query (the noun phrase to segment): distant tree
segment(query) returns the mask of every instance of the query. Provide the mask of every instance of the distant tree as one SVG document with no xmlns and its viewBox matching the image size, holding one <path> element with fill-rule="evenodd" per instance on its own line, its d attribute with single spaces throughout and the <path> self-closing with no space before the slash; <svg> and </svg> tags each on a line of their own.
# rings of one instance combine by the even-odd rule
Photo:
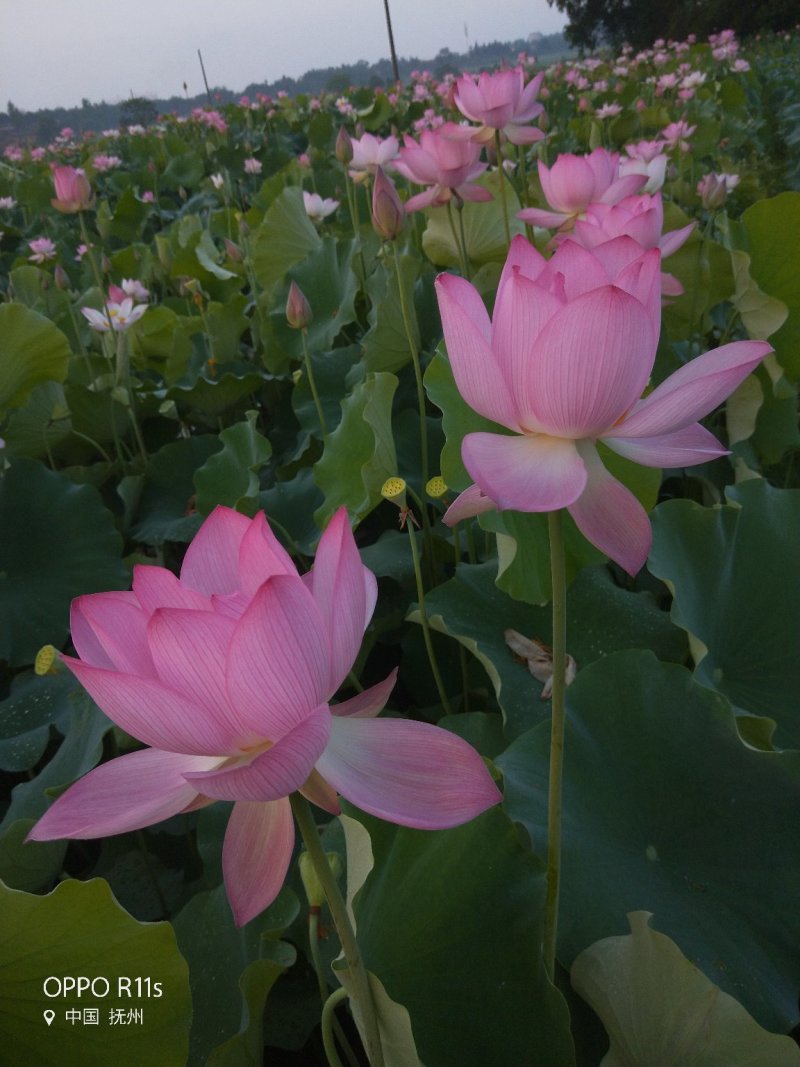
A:
<svg viewBox="0 0 800 1067">
<path fill-rule="evenodd" d="M 15 126 L 19 123 L 23 116 L 23 113 L 10 99 L 7 104 L 6 112 L 11 123 Z"/>
<path fill-rule="evenodd" d="M 127 126 L 132 125 L 140 125 L 145 126 L 155 121 L 158 116 L 158 111 L 151 101 L 142 97 L 131 97 L 123 102 L 120 106 L 120 123 Z"/>
<path fill-rule="evenodd" d="M 777 31 L 793 26 L 797 18 L 796 0 L 754 0 L 746 4 L 738 0 L 673 0 L 668 4 L 659 4 L 649 0 L 547 0 L 569 17 L 565 35 L 568 41 L 579 48 L 590 49 L 604 43 L 617 47 L 626 41 L 637 48 L 649 47 L 656 38 L 684 39 L 691 32 L 701 37 L 728 28 L 733 29 L 741 36 L 772 30 Z"/>
</svg>

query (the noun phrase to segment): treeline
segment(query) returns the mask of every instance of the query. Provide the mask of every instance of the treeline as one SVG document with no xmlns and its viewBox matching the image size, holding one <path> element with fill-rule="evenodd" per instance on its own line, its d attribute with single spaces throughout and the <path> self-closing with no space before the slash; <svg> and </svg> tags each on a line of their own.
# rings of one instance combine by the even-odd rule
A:
<svg viewBox="0 0 800 1067">
<path fill-rule="evenodd" d="M 273 96 L 282 90 L 293 96 L 304 94 L 318 94 L 325 91 L 344 92 L 351 86 L 381 87 L 392 85 L 392 67 L 388 58 L 371 64 L 366 61 L 332 67 L 311 69 L 299 78 L 283 76 L 270 82 L 252 83 L 240 91 L 215 86 L 208 94 L 175 96 L 165 99 L 148 99 L 137 97 L 115 103 L 93 103 L 85 98 L 79 107 L 45 109 L 25 112 L 9 101 L 5 112 L 0 112 L 0 146 L 13 142 L 47 144 L 66 126 L 78 134 L 88 131 L 96 132 L 125 125 L 146 124 L 167 113 L 188 114 L 192 108 L 234 102 L 244 95 L 254 98 L 258 92 Z M 562 33 L 509 41 L 473 45 L 467 52 L 457 53 L 444 48 L 432 59 L 412 57 L 399 59 L 400 79 L 408 80 L 413 70 L 429 69 L 440 79 L 445 74 L 490 67 L 505 62 L 514 62 L 521 50 L 548 60 L 571 50 Z"/>
</svg>

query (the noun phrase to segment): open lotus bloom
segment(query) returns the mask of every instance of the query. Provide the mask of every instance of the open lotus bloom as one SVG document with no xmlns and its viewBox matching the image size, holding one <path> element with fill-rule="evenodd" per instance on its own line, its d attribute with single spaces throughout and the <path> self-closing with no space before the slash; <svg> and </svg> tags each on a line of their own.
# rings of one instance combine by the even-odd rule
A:
<svg viewBox="0 0 800 1067">
<path fill-rule="evenodd" d="M 645 249 L 630 237 L 620 236 L 589 251 L 572 240 L 564 241 L 548 262 L 521 236 L 513 240 L 498 289 L 492 321 L 477 290 L 460 276 L 440 275 L 436 283 L 447 349 L 456 383 L 464 400 L 478 413 L 499 424 L 498 433 L 478 432 L 464 436 L 461 458 L 475 483 L 458 497 L 444 517 L 448 524 L 493 508 L 539 513 L 566 507 L 585 537 L 633 576 L 644 563 L 651 546 L 651 530 L 647 514 L 634 495 L 605 469 L 596 447 L 599 440 L 617 453 L 648 467 L 683 467 L 706 462 L 727 451 L 698 421 L 720 403 L 772 349 L 762 341 L 736 341 L 695 358 L 640 400 L 653 368 L 660 329 L 660 251 Z"/>
<path fill-rule="evenodd" d="M 544 108 L 537 98 L 545 72 L 539 73 L 528 85 L 524 86 L 524 73 L 521 68 L 500 70 L 492 74 L 483 71 L 475 82 L 471 74 L 466 74 L 457 80 L 453 101 L 465 117 L 482 125 L 479 130 L 473 132 L 472 140 L 484 143 L 493 139 L 495 130 L 499 130 L 514 144 L 531 144 L 543 139 L 545 135 L 539 128 L 527 125 L 544 112 Z"/>
<path fill-rule="evenodd" d="M 362 564 L 343 508 L 334 516 L 320 541 L 313 571 L 301 577 L 260 513 L 253 519 L 220 506 L 206 520 L 186 553 L 179 578 L 158 566 L 136 566 L 132 591 L 90 594 L 72 602 L 72 639 L 80 658 L 62 659 L 108 716 L 122 729 L 151 747 L 121 756 L 93 770 L 59 797 L 29 833 L 30 840 L 101 837 L 140 828 L 218 800 L 235 801 L 225 836 L 222 859 L 226 889 L 238 925 L 244 924 L 271 903 L 281 888 L 292 854 L 295 833 L 288 795 L 297 790 L 332 814 L 339 810 L 337 792 L 373 815 L 407 826 L 438 830 L 466 822 L 501 799 L 479 755 L 459 737 L 426 723 L 377 717 L 394 684 L 394 673 L 375 686 L 333 707 L 328 703 L 352 667 L 375 604 L 377 587 L 373 574 Z"/>
<path fill-rule="evenodd" d="M 405 204 L 406 211 L 411 212 L 431 206 L 442 206 L 450 200 L 454 193 L 464 200 L 487 201 L 492 199 L 491 193 L 483 187 L 472 183 L 487 169 L 487 164 L 480 162 L 481 145 L 471 140 L 475 129 L 451 123 L 446 123 L 434 130 L 422 130 L 419 144 L 405 134 L 404 145 L 394 165 L 396 170 L 412 183 L 431 186 L 428 190 L 412 197 Z"/>
<path fill-rule="evenodd" d="M 596 202 L 615 204 L 639 191 L 647 180 L 647 175 L 638 173 L 619 176 L 619 155 L 598 147 L 587 156 L 560 154 L 550 169 L 540 161 L 538 167 L 543 193 L 552 210 L 528 208 L 518 212 L 518 217 L 527 223 L 545 228 L 561 227 L 585 213 L 589 205 Z"/>
</svg>

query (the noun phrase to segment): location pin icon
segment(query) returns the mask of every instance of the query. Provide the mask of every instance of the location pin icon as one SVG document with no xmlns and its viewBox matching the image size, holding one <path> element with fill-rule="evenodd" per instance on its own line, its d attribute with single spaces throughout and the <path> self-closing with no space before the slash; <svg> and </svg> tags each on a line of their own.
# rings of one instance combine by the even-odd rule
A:
<svg viewBox="0 0 800 1067">
<path fill-rule="evenodd" d="M 44 1018 L 47 1025 L 50 1026 L 55 1017 L 55 1012 L 51 1009 L 46 1009 L 43 1013 Z"/>
</svg>

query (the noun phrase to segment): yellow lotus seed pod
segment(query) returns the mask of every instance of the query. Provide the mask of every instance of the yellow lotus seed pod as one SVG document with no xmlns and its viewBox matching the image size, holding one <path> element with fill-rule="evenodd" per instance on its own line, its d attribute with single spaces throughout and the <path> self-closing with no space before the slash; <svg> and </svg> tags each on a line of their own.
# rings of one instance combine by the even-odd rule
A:
<svg viewBox="0 0 800 1067">
<path fill-rule="evenodd" d="M 448 491 L 448 487 L 444 480 L 441 476 L 435 476 L 426 483 L 425 490 L 427 495 L 434 499 L 440 499 Z"/>
<path fill-rule="evenodd" d="M 47 644 L 38 651 L 35 658 L 34 669 L 36 675 L 41 676 L 51 673 L 56 673 L 57 669 L 57 659 L 58 653 L 54 646 Z"/>
<path fill-rule="evenodd" d="M 404 503 L 406 488 L 406 484 L 405 480 L 397 476 L 392 476 L 385 481 L 381 490 L 381 495 L 386 499 L 399 504 Z"/>
</svg>

